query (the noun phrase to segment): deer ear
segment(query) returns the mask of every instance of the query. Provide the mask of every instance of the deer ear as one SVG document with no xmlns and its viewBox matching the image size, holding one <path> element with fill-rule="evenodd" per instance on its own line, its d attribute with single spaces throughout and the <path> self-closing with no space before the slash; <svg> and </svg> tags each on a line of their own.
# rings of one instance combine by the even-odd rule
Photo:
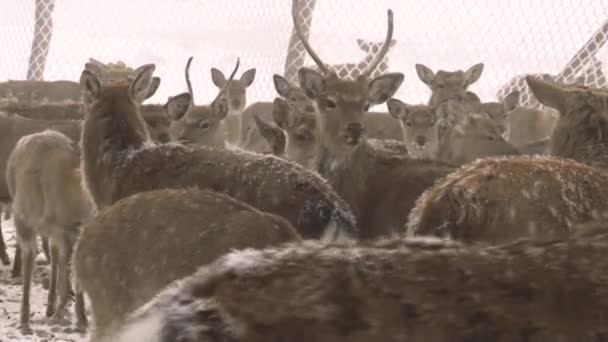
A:
<svg viewBox="0 0 608 342">
<path fill-rule="evenodd" d="M 291 84 L 283 77 L 277 74 L 273 74 L 273 82 L 277 93 L 283 97 L 287 97 L 289 92 L 292 88 Z"/>
<path fill-rule="evenodd" d="M 178 120 L 182 118 L 186 114 L 190 107 L 192 96 L 188 93 L 182 93 L 173 97 L 170 97 L 165 105 L 165 109 L 170 119 L 174 120 Z"/>
<path fill-rule="evenodd" d="M 219 120 L 223 120 L 227 115 L 229 110 L 228 106 L 228 102 L 225 97 L 221 97 L 212 102 L 211 107 L 213 114 L 214 118 L 218 119 Z"/>
<path fill-rule="evenodd" d="M 257 69 L 253 68 L 246 71 L 242 74 L 240 80 L 244 83 L 246 87 L 249 87 L 253 82 L 255 78 L 256 74 L 256 70 Z"/>
<path fill-rule="evenodd" d="M 479 80 L 482 74 L 484 68 L 484 64 L 483 63 L 479 63 L 474 65 L 465 72 L 465 87 L 467 87 Z"/>
<path fill-rule="evenodd" d="M 275 124 L 282 129 L 288 129 L 292 124 L 292 120 L 293 118 L 291 114 L 291 110 L 289 105 L 286 101 L 281 98 L 275 98 L 273 105 L 273 111 L 272 113 Z"/>
<path fill-rule="evenodd" d="M 147 91 L 144 96 L 144 100 L 149 98 L 153 96 L 159 88 L 161 81 L 160 77 L 153 77 L 147 90 Z"/>
<path fill-rule="evenodd" d="M 416 72 L 418 76 L 421 81 L 429 86 L 431 86 L 435 78 L 435 74 L 434 73 L 431 69 L 426 66 L 422 64 L 416 64 L 415 66 Z"/>
<path fill-rule="evenodd" d="M 134 101 L 138 103 L 142 103 L 145 99 L 148 93 L 148 89 L 152 83 L 152 76 L 155 69 L 155 64 L 148 64 L 138 68 L 139 71 L 131 82 L 129 86 L 129 94 Z"/>
<path fill-rule="evenodd" d="M 503 100 L 503 105 L 506 112 L 510 112 L 516 108 L 519 104 L 520 92 L 516 90 L 508 94 Z"/>
<path fill-rule="evenodd" d="M 399 120 L 405 119 L 407 116 L 407 105 L 403 102 L 395 98 L 391 98 L 391 99 L 387 101 L 387 105 L 390 115 Z"/>
<path fill-rule="evenodd" d="M 101 89 L 101 84 L 96 74 L 86 69 L 81 73 L 80 84 L 83 101 L 86 104 L 91 104 L 95 102 L 99 97 Z"/>
<path fill-rule="evenodd" d="M 253 117 L 257 128 L 263 138 L 271 145 L 272 149 L 276 153 L 280 154 L 285 148 L 286 143 L 285 134 L 279 127 L 263 120 L 256 114 L 254 114 Z"/>
<path fill-rule="evenodd" d="M 382 75 L 375 78 L 369 83 L 369 87 L 368 102 L 371 104 L 381 104 L 385 102 L 393 96 L 399 88 L 402 83 L 404 79 L 404 75 L 401 73 L 389 73 Z"/>
<path fill-rule="evenodd" d="M 301 88 L 303 89 L 307 97 L 312 99 L 316 99 L 324 93 L 326 89 L 326 84 L 322 74 L 312 69 L 303 67 L 298 72 L 298 74 Z"/>
<path fill-rule="evenodd" d="M 547 82 L 531 76 L 526 76 L 526 81 L 530 89 L 539 102 L 543 103 L 542 104 L 555 109 L 560 112 L 564 109 L 565 105 L 565 99 L 568 93 L 558 85 L 552 82 Z"/>
<path fill-rule="evenodd" d="M 219 88 L 222 88 L 226 81 L 226 79 L 223 73 L 219 70 L 215 68 L 211 68 L 211 74 L 214 85 Z"/>
</svg>

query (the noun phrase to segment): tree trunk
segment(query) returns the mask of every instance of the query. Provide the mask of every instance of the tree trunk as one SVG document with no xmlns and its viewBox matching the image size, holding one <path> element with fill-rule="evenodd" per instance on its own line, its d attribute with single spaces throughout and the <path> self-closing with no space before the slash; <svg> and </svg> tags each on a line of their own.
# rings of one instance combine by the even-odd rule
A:
<svg viewBox="0 0 608 342">
<path fill-rule="evenodd" d="M 27 80 L 42 80 L 44 77 L 44 73 L 52 36 L 53 28 L 52 15 L 55 0 L 36 0 L 34 34 L 28 66 L 27 76 Z"/>
<path fill-rule="evenodd" d="M 303 45 L 300 41 L 294 28 L 292 28 L 291 36 L 288 47 L 284 71 L 284 77 L 289 81 L 298 85 L 297 74 L 298 69 L 303 66 L 306 56 L 306 52 Z M 300 14 L 300 22 L 302 26 L 303 34 L 305 37 L 309 37 L 316 0 L 300 0 L 301 8 L 297 10 Z"/>
</svg>

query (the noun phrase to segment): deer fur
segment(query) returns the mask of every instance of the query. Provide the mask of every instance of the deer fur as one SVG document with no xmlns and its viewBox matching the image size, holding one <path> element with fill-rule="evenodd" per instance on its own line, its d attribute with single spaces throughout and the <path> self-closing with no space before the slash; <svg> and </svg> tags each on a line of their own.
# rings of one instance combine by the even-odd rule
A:
<svg viewBox="0 0 608 342">
<path fill-rule="evenodd" d="M 437 122 L 438 120 L 435 113 L 435 109 L 427 105 L 411 105 L 394 98 L 387 101 L 387 106 L 391 115 L 398 120 L 402 130 L 403 141 L 407 149 L 410 156 L 414 158 L 436 158 L 438 151 L 439 138 L 438 137 Z"/>
<path fill-rule="evenodd" d="M 418 196 L 439 178 L 452 171 L 454 167 L 441 162 L 408 158 L 373 149 L 367 141 L 364 113 L 373 105 L 382 104 L 392 97 L 402 83 L 404 76 L 400 73 L 389 73 L 370 79 L 370 74 L 387 52 L 393 31 L 393 14 L 391 10 L 387 11 L 388 27 L 385 43 L 372 64 L 355 80 L 341 79 L 323 63 L 302 34 L 297 15 L 297 0 L 292 7 L 292 17 L 296 31 L 305 48 L 323 73 L 307 68 L 301 68 L 298 73 L 300 84 L 306 95 L 315 101 L 318 109 L 317 120 L 317 149 L 315 153 L 314 169 L 320 173 L 352 208 L 359 223 L 360 237 L 364 240 L 402 231 L 406 217 Z"/>
<path fill-rule="evenodd" d="M 289 241 L 299 241 L 300 237 L 288 221 L 275 215 L 265 213 L 225 195 L 211 191 L 191 188 L 187 189 L 166 189 L 143 192 L 127 197 L 104 209 L 84 228 L 74 253 L 73 266 L 79 290 L 85 292 L 90 299 L 94 322 L 91 341 L 97 341 L 126 319 L 128 314 L 149 300 L 173 281 L 192 274 L 200 266 L 206 265 L 218 257 L 231 251 L 246 248 L 263 248 Z"/>
<path fill-rule="evenodd" d="M 21 328 L 24 333 L 31 333 L 29 322 L 30 316 L 29 299 L 32 273 L 34 265 L 36 246 L 36 237 L 39 235 L 49 239 L 51 258 L 51 276 L 46 315 L 51 316 L 53 321 L 62 321 L 68 300 L 69 279 L 68 264 L 72 254 L 72 250 L 80 231 L 80 226 L 93 216 L 93 206 L 81 185 L 80 162 L 80 153 L 77 143 L 61 133 L 50 130 L 45 131 L 21 137 L 8 158 L 6 173 L 6 180 L 9 192 L 13 200 L 13 214 L 22 261 L 23 290 L 21 308 Z"/>
<path fill-rule="evenodd" d="M 415 64 L 417 74 L 420 80 L 428 86 L 432 93 L 427 105 L 435 107 L 440 103 L 450 99 L 464 99 L 469 86 L 478 81 L 482 74 L 484 66 L 483 62 L 474 65 L 465 71 L 461 70 L 453 71 L 438 70 L 436 74 L 430 68 L 422 64 Z"/>
<path fill-rule="evenodd" d="M 472 341 L 566 341 L 597 342 L 608 334 L 607 272 L 608 234 L 604 226 L 573 237 L 546 242 L 523 239 L 511 244 L 497 247 L 484 245 L 472 246 L 435 239 L 394 239 L 359 245 L 333 244 L 329 246 L 311 242 L 261 250 L 247 250 L 230 253 L 193 275 L 175 283 L 133 314 L 109 342 L 157 342 L 290 341 L 294 342 L 339 341 L 373 342 L 381 341 L 436 342 Z"/>
<path fill-rule="evenodd" d="M 239 62 L 235 67 L 228 81 L 222 83 L 224 86 L 213 101 L 208 105 L 196 105 L 189 74 L 189 70 L 193 57 L 189 57 L 185 71 L 186 82 L 188 87 L 188 93 L 183 93 L 168 99 L 166 106 L 167 113 L 172 119 L 170 130 L 172 140 L 185 144 L 222 148 L 226 147 L 226 142 L 227 136 L 224 121 L 230 110 L 229 100 L 224 94 L 231 89 L 232 80 L 239 67 Z"/>
<path fill-rule="evenodd" d="M 538 100 L 560 111 L 560 118 L 550 139 L 550 158 L 531 157 L 489 158 L 464 166 L 430 189 L 420 198 L 408 221 L 408 231 L 412 234 L 425 234 L 444 235 L 469 241 L 481 240 L 499 242 L 510 240 L 527 235 L 539 237 L 550 237 L 569 234 L 576 224 L 591 221 L 607 209 L 608 202 L 605 193 L 608 183 L 608 174 L 606 170 L 593 166 L 606 166 L 604 137 L 608 134 L 606 121 L 605 92 L 571 85 L 560 85 L 529 77 L 526 82 Z"/>
<path fill-rule="evenodd" d="M 130 84 L 102 85 L 93 73 L 84 69 L 81 80 L 87 111 L 82 132 L 83 166 L 86 186 L 98 208 L 102 209 L 120 199 L 140 192 L 163 188 L 180 188 L 196 186 L 224 193 L 264 211 L 282 216 L 289 220 L 304 238 L 334 239 L 356 234 L 356 222 L 348 206 L 321 177 L 295 164 L 270 156 L 264 156 L 243 151 L 202 147 L 191 147 L 175 144 L 150 146 L 147 131 L 140 114 L 138 100 L 146 92 L 155 67 L 151 64 L 146 66 Z"/>
</svg>

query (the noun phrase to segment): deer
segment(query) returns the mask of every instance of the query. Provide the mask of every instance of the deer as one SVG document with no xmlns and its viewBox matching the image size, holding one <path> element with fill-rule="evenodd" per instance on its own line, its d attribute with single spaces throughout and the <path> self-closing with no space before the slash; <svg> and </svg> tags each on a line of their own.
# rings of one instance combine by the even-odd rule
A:
<svg viewBox="0 0 608 342">
<path fill-rule="evenodd" d="M 22 103 L 35 102 L 40 102 L 44 100 L 51 102 L 61 102 L 67 100 L 73 102 L 80 102 L 80 88 L 77 82 L 66 80 L 47 81 L 27 80 L 9 80 L 4 82 L 0 82 L 0 98 L 13 98 Z"/>
<path fill-rule="evenodd" d="M 233 144 L 237 144 L 241 129 L 240 124 L 241 122 L 240 117 L 247 105 L 247 90 L 254 82 L 256 74 L 256 69 L 254 68 L 249 69 L 242 73 L 239 79 L 228 81 L 222 72 L 216 68 L 211 68 L 212 83 L 220 90 L 225 89 L 221 97 L 226 99 L 228 106 L 228 116 L 236 116 L 234 120 L 225 120 L 228 141 Z"/>
<path fill-rule="evenodd" d="M 608 184 L 608 174 L 605 168 L 605 138 L 608 131 L 605 103 L 607 95 L 604 91 L 569 85 L 558 85 L 529 76 L 526 81 L 533 94 L 542 103 L 559 111 L 560 117 L 550 139 L 550 156 L 522 156 L 487 158 L 465 165 L 442 180 L 423 194 L 410 214 L 407 225 L 407 235 L 430 235 L 445 236 L 469 242 L 482 241 L 501 243 L 526 236 L 543 239 L 564 236 L 575 231 L 576 225 L 592 221 L 608 209 L 608 198 L 605 194 Z"/>
<path fill-rule="evenodd" d="M 185 76 L 188 89 L 188 93 L 183 93 L 169 98 L 165 106 L 167 113 L 172 120 L 170 128 L 171 139 L 180 143 L 193 145 L 206 146 L 217 148 L 226 148 L 226 129 L 223 123 L 230 110 L 230 106 L 227 99 L 224 94 L 230 90 L 233 78 L 238 69 L 239 65 L 236 65 L 228 81 L 223 83 L 225 85 L 210 105 L 196 105 L 194 101 L 194 96 L 190 79 L 189 72 L 190 67 L 193 57 L 190 57 L 187 62 L 185 70 Z"/>
<path fill-rule="evenodd" d="M 20 326 L 23 333 L 31 335 L 29 302 L 36 247 L 36 237 L 39 235 L 49 239 L 51 263 L 50 286 L 46 314 L 54 322 L 60 322 L 64 317 L 68 300 L 69 282 L 69 269 L 68 264 L 72 254 L 73 247 L 79 235 L 80 226 L 88 221 L 94 214 L 92 204 L 81 186 L 80 155 L 78 144 L 60 132 L 50 130 L 21 137 L 8 158 L 6 173 L 6 180 L 9 192 L 13 200 L 12 205 L 14 219 L 22 261 L 23 288 L 20 319 Z"/>
<path fill-rule="evenodd" d="M 351 340 L 363 342 L 408 340 L 414 342 L 483 341 L 598 341 L 608 333 L 608 323 L 604 314 L 608 309 L 608 302 L 603 294 L 608 290 L 607 273 L 608 233 L 604 227 L 589 229 L 574 236 L 548 241 L 525 239 L 499 246 L 480 244 L 472 246 L 457 242 L 430 238 L 394 238 L 354 245 L 342 243 L 323 245 L 313 241 L 297 244 L 287 244 L 260 250 L 249 249 L 232 252 L 201 268 L 194 274 L 177 281 L 134 312 L 108 341 L 118 342 L 225 341 L 340 341 Z"/>
<path fill-rule="evenodd" d="M 198 268 L 231 251 L 249 248 L 263 248 L 288 242 L 302 241 L 293 226 L 284 218 L 258 210 L 229 196 L 212 191 L 193 188 L 179 189 L 162 189 L 143 192 L 124 198 L 99 212 L 97 216 L 85 226 L 74 252 L 73 267 L 78 290 L 77 297 L 87 294 L 93 314 L 94 322 L 91 341 L 99 341 L 125 320 L 129 313 L 151 299 L 160 291 L 172 282 L 194 273 Z M 80 318 L 79 326 L 87 326 L 86 315 L 82 310 L 75 315 Z"/>
<path fill-rule="evenodd" d="M 428 86 L 432 93 L 430 98 L 427 104 L 434 107 L 449 99 L 464 99 L 469 86 L 478 81 L 482 74 L 484 66 L 483 62 L 472 66 L 465 71 L 461 70 L 453 71 L 438 70 L 436 74 L 428 67 L 423 64 L 416 64 L 415 67 L 419 79 Z"/>
<path fill-rule="evenodd" d="M 149 89 L 155 68 L 155 64 L 145 64 L 129 84 L 102 84 L 95 74 L 85 69 L 80 77 L 86 111 L 81 140 L 84 183 L 99 211 L 122 198 L 141 192 L 162 188 L 173 188 L 198 187 L 224 193 L 257 208 L 286 218 L 303 238 L 317 238 L 325 240 L 348 239 L 357 235 L 357 223 L 349 207 L 320 176 L 293 163 L 274 157 L 237 150 L 175 144 L 151 145 L 146 127 L 141 116 L 139 104 Z"/>
<path fill-rule="evenodd" d="M 383 104 L 395 94 L 404 79 L 403 73 L 389 73 L 370 79 L 370 75 L 388 51 L 393 31 L 393 10 L 387 10 L 388 27 L 385 43 L 372 64 L 355 80 L 341 79 L 323 63 L 302 33 L 297 13 L 297 0 L 292 4 L 292 18 L 296 32 L 306 50 L 322 72 L 307 68 L 301 68 L 298 72 L 300 86 L 308 97 L 314 101 L 318 109 L 317 116 L 317 144 L 313 166 L 316 171 L 328 181 L 338 194 L 349 204 L 359 222 L 359 239 L 373 239 L 389 234 L 401 232 L 408 213 L 419 196 L 438 179 L 453 171 L 454 167 L 446 163 L 431 160 L 413 159 L 403 156 L 398 156 L 373 149 L 367 142 L 365 119 L 365 112 L 372 105 Z"/>
<path fill-rule="evenodd" d="M 256 125 L 261 134 L 268 142 L 271 146 L 274 154 L 310 168 L 313 160 L 316 149 L 317 132 L 316 125 L 316 115 L 309 113 L 299 113 L 284 100 L 280 98 L 276 98 L 274 102 L 273 111 L 273 115 L 274 125 L 267 123 L 258 116 L 255 115 Z M 369 145 L 375 149 L 381 149 L 389 153 L 394 153 L 400 155 L 407 155 L 408 151 L 403 143 L 395 140 L 368 139 Z"/>
<path fill-rule="evenodd" d="M 425 158 L 429 159 L 437 157 L 439 140 L 438 134 L 437 123 L 438 119 L 435 113 L 435 109 L 427 105 L 411 105 L 395 98 L 393 98 L 387 101 L 387 107 L 391 115 L 398 120 L 402 130 L 403 141 L 407 149 L 409 155 L 413 158 Z"/>
</svg>

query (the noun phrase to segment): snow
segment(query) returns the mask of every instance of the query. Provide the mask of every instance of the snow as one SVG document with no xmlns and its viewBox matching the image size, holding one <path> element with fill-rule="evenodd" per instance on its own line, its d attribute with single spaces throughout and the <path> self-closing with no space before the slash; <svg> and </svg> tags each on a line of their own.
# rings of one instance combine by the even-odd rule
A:
<svg viewBox="0 0 608 342">
<path fill-rule="evenodd" d="M 44 255 L 40 253 L 37 259 L 33 279 L 30 302 L 30 308 L 31 312 L 30 325 L 33 331 L 32 335 L 22 335 L 19 328 L 20 307 L 22 288 L 21 278 L 11 279 L 11 266 L 0 265 L 0 342 L 16 341 L 33 342 L 75 342 L 88 341 L 88 337 L 75 331 L 75 318 L 73 314 L 73 305 L 70 304 L 66 317 L 72 322 L 72 326 L 51 325 L 45 316 L 48 291 L 43 288 L 43 283 L 47 281 L 48 267 Z M 2 225 L 2 231 L 12 263 L 17 240 L 12 220 L 3 220 Z"/>
</svg>

